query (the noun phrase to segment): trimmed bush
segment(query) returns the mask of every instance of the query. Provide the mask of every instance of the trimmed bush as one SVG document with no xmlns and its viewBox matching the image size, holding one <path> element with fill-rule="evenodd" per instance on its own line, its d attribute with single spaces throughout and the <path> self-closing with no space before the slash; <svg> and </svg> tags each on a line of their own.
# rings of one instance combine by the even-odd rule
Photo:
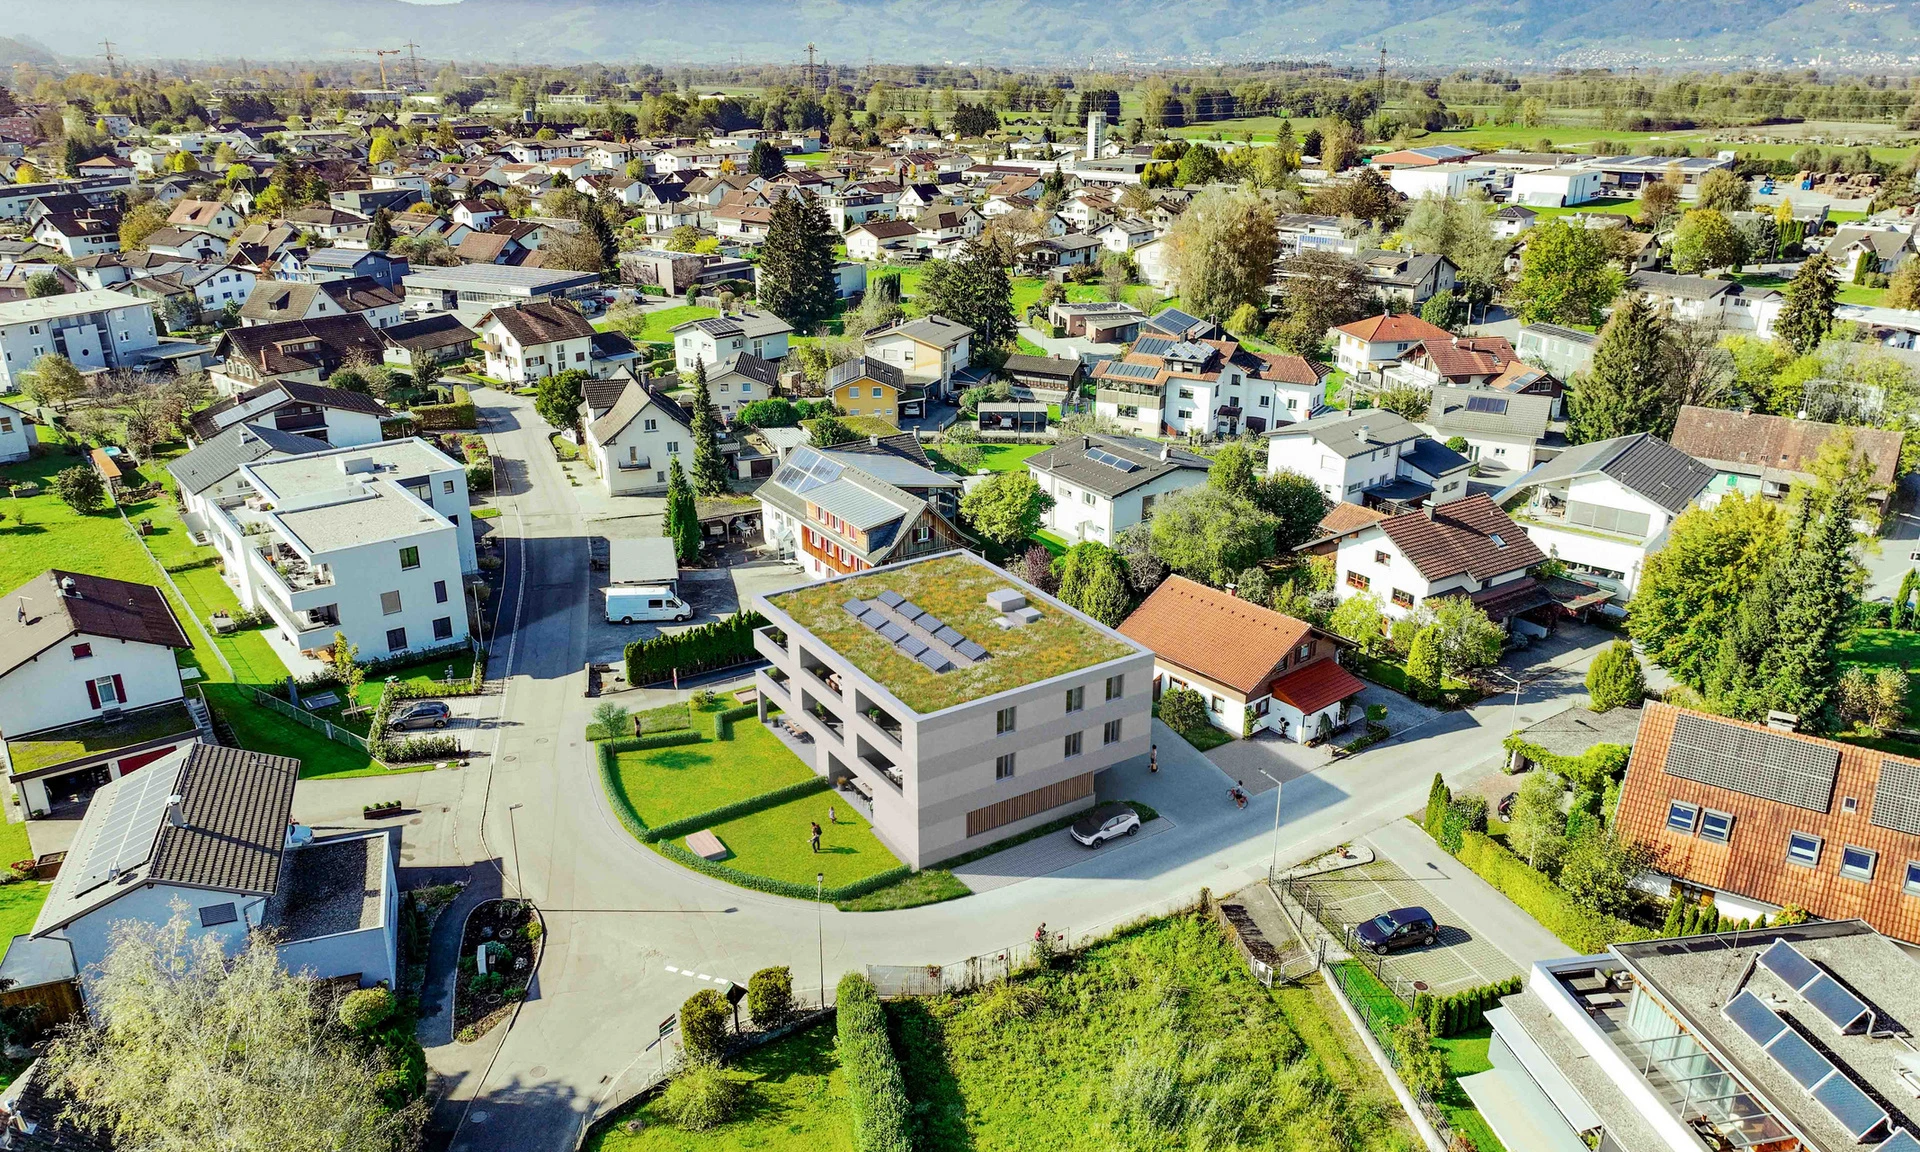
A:
<svg viewBox="0 0 1920 1152">
<path fill-rule="evenodd" d="M 448 735 L 440 735 L 381 740 L 378 747 L 377 758 L 388 763 L 406 763 L 457 758 L 460 753 L 459 738 Z"/>
<path fill-rule="evenodd" d="M 801 797 L 832 790 L 832 784 L 824 777 L 816 776 L 799 782 L 652 828 L 643 840 L 654 842 L 677 837 L 780 805 Z"/>
<path fill-rule="evenodd" d="M 1425 1021 L 1430 1034 L 1437 1039 L 1473 1031 L 1485 1023 L 1485 1011 L 1495 1006 L 1500 998 L 1520 991 L 1524 979 L 1517 975 L 1504 980 L 1437 997 L 1424 993 L 1416 994 L 1413 1010 L 1416 1017 Z"/>
<path fill-rule="evenodd" d="M 683 866 L 743 888 L 768 894 L 812 901 L 817 893 L 813 886 L 755 875 L 697 856 L 675 840 L 661 839 L 652 844 L 657 852 Z M 834 903 L 853 899 L 900 881 L 913 874 L 913 868 L 901 866 L 837 888 L 826 888 L 819 896 L 827 902 Z"/>
<path fill-rule="evenodd" d="M 850 972 L 839 981 L 836 991 L 837 1027 L 837 1053 L 846 1080 L 856 1152 L 912 1152 L 911 1110 L 901 1070 L 889 1038 L 884 1008 L 871 983 L 862 975 Z"/>
<path fill-rule="evenodd" d="M 423 405 L 412 408 L 410 412 L 422 430 L 462 429 L 475 427 L 477 421 L 477 409 L 467 388 L 456 386 L 452 390 L 452 402 L 447 404 Z"/>
<path fill-rule="evenodd" d="M 715 716 L 715 739 L 720 740 L 731 740 L 733 736 L 733 727 L 736 721 L 757 717 L 757 705 L 748 704 L 725 710 Z"/>
<path fill-rule="evenodd" d="M 710 988 L 698 991 L 684 1001 L 679 1014 L 682 1046 L 688 1060 L 700 1064 L 718 1064 L 724 1054 L 728 1023 L 731 1012 L 727 1000 L 716 990 Z"/>
<path fill-rule="evenodd" d="M 754 658 L 753 631 L 767 624 L 767 620 L 757 612 L 742 612 L 718 621 L 676 633 L 661 635 L 629 644 L 625 651 L 629 685 L 640 686 L 669 679 L 675 674 L 689 676 L 746 662 Z"/>
<path fill-rule="evenodd" d="M 784 966 L 762 968 L 750 976 L 747 987 L 747 1005 L 753 1023 L 763 1029 L 776 1027 L 791 1017 L 793 1011 L 792 996 L 792 979 L 790 969 Z"/>
<path fill-rule="evenodd" d="M 1605 711 L 1618 707 L 1636 706 L 1645 698 L 1646 688 L 1644 674 L 1637 656 L 1629 644 L 1616 641 L 1592 660 L 1585 684 L 1595 711 Z"/>
<path fill-rule="evenodd" d="M 356 1034 L 363 1034 L 371 1030 L 392 1015 L 395 1007 L 394 997 L 390 991 L 384 988 L 370 988 L 354 991 L 343 998 L 336 1012 L 341 1024 Z"/>
<path fill-rule="evenodd" d="M 670 1081 L 662 1096 L 662 1108 L 675 1125 L 689 1131 L 704 1131 L 723 1125 L 734 1116 L 744 1096 L 744 1087 L 716 1065 L 697 1064 L 685 1070 Z"/>
<path fill-rule="evenodd" d="M 1168 690 L 1163 694 L 1159 703 L 1159 718 L 1172 729 L 1183 734 L 1202 730 L 1210 724 L 1205 701 L 1197 691 L 1187 688 L 1176 687 Z"/>
<path fill-rule="evenodd" d="M 1595 913 L 1583 908 L 1542 873 L 1484 834 L 1463 830 L 1461 850 L 1455 855 L 1468 867 L 1515 902 L 1579 955 L 1602 953 L 1612 942 L 1654 939 L 1659 933 L 1610 916 Z"/>
<path fill-rule="evenodd" d="M 628 737 L 602 743 L 602 747 L 613 753 L 660 748 L 701 742 L 704 738 L 690 729 L 652 733 L 644 736 Z"/>
</svg>

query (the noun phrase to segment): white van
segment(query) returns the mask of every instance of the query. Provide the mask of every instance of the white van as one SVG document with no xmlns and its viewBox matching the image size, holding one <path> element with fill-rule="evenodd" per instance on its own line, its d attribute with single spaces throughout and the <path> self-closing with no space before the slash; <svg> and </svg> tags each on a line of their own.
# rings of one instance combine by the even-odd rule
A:
<svg viewBox="0 0 1920 1152">
<path fill-rule="evenodd" d="M 605 589 L 605 619 L 611 623 L 631 624 L 636 622 L 687 621 L 693 614 L 690 606 L 664 586 L 618 586 Z"/>
</svg>

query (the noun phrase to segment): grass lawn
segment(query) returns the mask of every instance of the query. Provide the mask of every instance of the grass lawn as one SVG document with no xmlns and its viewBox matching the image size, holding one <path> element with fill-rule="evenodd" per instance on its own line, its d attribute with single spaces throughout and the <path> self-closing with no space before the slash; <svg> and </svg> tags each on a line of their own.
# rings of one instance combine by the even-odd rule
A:
<svg viewBox="0 0 1920 1152">
<path fill-rule="evenodd" d="M 701 306 L 682 305 L 647 311 L 638 333 L 628 332 L 623 322 L 627 316 L 613 316 L 596 322 L 595 327 L 601 330 L 621 330 L 637 342 L 672 343 L 671 329 L 685 322 L 719 315 L 717 309 Z"/>
<path fill-rule="evenodd" d="M 676 1127 L 656 1097 L 628 1113 L 585 1145 L 589 1152 L 717 1152 L 736 1149 L 754 1149 L 758 1152 L 853 1152 L 852 1125 L 844 1079 L 836 1057 L 834 1025 L 828 1023 L 806 1029 L 776 1043 L 752 1050 L 728 1064 L 727 1075 L 743 1085 L 744 1102 L 736 1119 L 706 1132 L 689 1132 Z M 638 1118 L 644 1126 L 636 1135 L 623 1130 L 628 1118 Z"/>
<path fill-rule="evenodd" d="M 981 470 L 992 472 L 1025 472 L 1028 458 L 1050 449 L 1054 445 L 1045 443 L 1027 444 L 990 444 L 979 444 L 982 459 L 980 466 Z M 949 471 L 957 471 L 938 453 L 937 449 L 928 448 L 928 455 L 941 467 Z"/>
<path fill-rule="evenodd" d="M 1602 198 L 1576 205 L 1563 207 L 1541 206 L 1528 206 L 1543 219 L 1580 213 L 1637 216 L 1640 201 L 1636 199 Z"/>
<path fill-rule="evenodd" d="M 1176 735 L 1185 740 L 1197 750 L 1203 753 L 1232 741 L 1235 737 L 1229 733 L 1211 724 L 1207 724 L 1198 732 L 1190 733 L 1174 730 Z M 1154 717 L 1159 718 L 1159 703 L 1156 701 L 1153 707 Z"/>
<path fill-rule="evenodd" d="M 971 895 L 973 891 L 949 871 L 942 869 L 926 869 L 859 897 L 836 904 L 839 911 L 866 912 L 897 910 L 945 901 Z"/>
<path fill-rule="evenodd" d="M 1871 288 L 1850 283 L 1841 285 L 1836 297 L 1837 303 L 1868 307 L 1878 307 L 1882 305 L 1887 290 L 1883 288 Z"/>
<path fill-rule="evenodd" d="M 721 862 L 739 871 L 804 885 L 813 885 L 816 873 L 824 873 L 826 888 L 840 887 L 898 867 L 900 863 L 874 835 L 867 821 L 833 792 L 820 792 L 714 826 L 712 830 L 731 854 Z M 822 848 L 817 854 L 809 850 L 809 829 L 814 821 L 823 829 Z M 828 806 L 836 807 L 837 823 L 828 823 Z M 688 815 L 714 806 L 703 805 L 686 810 Z M 807 774 L 812 774 L 795 759 L 793 764 Z"/>
<path fill-rule="evenodd" d="M 1470 1137 L 1480 1152 L 1505 1152 L 1503 1146 L 1457 1083 L 1458 1078 L 1488 1070 L 1491 1066 L 1487 1053 L 1492 1029 L 1484 1024 L 1480 1029 L 1459 1036 L 1434 1040 L 1434 1046 L 1445 1054 L 1449 1078 L 1436 1099 L 1450 1124 Z M 1375 1033 L 1398 1027 L 1412 1019 L 1409 1009 L 1380 983 L 1359 960 L 1340 961 L 1340 966 L 1351 978 L 1347 983 L 1350 999 L 1365 1018 L 1377 1020 L 1384 1026 Z"/>
<path fill-rule="evenodd" d="M 390 769 L 349 745 L 327 739 L 323 734 L 295 723 L 254 702 L 233 685 L 210 684 L 202 688 L 209 705 L 229 725 L 240 748 L 296 757 L 301 761 L 301 779 L 391 775 L 395 773 L 431 769 L 432 762 Z"/>
<path fill-rule="evenodd" d="M 1886 666 L 1906 671 L 1920 667 L 1920 633 L 1884 628 L 1857 628 L 1838 648 L 1841 666 L 1857 665 L 1872 671 Z M 1920 751 L 1909 742 L 1896 739 L 1846 736 L 1835 738 L 1904 755 L 1913 755 Z M 1910 679 L 1906 708 L 1909 719 L 1920 715 L 1920 675 Z"/>
<path fill-rule="evenodd" d="M 732 741 L 713 741 L 710 717 L 703 726 L 708 738 L 700 743 L 619 753 L 615 760 L 618 783 L 629 805 L 645 824 L 652 827 L 709 811 L 809 779 L 816 774 L 763 725 L 751 719 L 735 723 Z M 823 823 L 827 799 L 818 805 Z M 804 824 L 799 843 L 804 850 Z"/>
<path fill-rule="evenodd" d="M 12 937 L 29 932 L 50 891 L 50 883 L 27 881 L 0 885 L 0 958 L 4 956 Z M 0 821 L 0 867 L 33 858 L 25 822 Z"/>
<path fill-rule="evenodd" d="M 1325 377 L 1326 404 L 1329 409 L 1345 409 L 1348 403 L 1347 399 L 1342 393 L 1349 376 L 1344 370 L 1334 369 Z"/>
</svg>

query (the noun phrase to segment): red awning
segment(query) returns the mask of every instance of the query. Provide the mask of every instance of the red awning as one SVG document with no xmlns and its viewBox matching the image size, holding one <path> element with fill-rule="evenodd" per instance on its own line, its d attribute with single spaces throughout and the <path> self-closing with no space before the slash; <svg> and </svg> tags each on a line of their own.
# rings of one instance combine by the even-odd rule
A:
<svg viewBox="0 0 1920 1152">
<path fill-rule="evenodd" d="M 1270 689 L 1273 696 L 1298 710 L 1306 717 L 1338 701 L 1355 695 L 1364 689 L 1364 683 L 1333 659 L 1322 659 L 1272 681 Z"/>
</svg>

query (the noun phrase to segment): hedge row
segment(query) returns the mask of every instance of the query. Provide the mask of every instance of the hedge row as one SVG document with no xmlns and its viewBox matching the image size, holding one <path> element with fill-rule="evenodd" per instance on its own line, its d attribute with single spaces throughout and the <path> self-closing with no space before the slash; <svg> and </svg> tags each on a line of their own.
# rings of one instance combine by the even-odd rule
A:
<svg viewBox="0 0 1920 1152">
<path fill-rule="evenodd" d="M 849 973 L 841 979 L 836 988 L 837 1053 L 847 1085 L 856 1152 L 912 1152 L 911 1109 L 899 1063 L 889 1039 L 884 1008 L 872 984 L 860 973 Z"/>
<path fill-rule="evenodd" d="M 465 387 L 455 386 L 452 391 L 452 402 L 447 404 L 423 405 L 414 407 L 411 411 L 420 428 L 426 430 L 461 429 L 474 427 L 477 422 L 477 409 Z"/>
<path fill-rule="evenodd" d="M 401 681 L 394 684 L 395 699 L 424 699 L 444 697 L 464 697 L 482 694 L 485 681 L 485 654 L 475 653 L 471 674 L 464 680 L 450 681 Z"/>
<path fill-rule="evenodd" d="M 1462 847 L 1456 855 L 1471 870 L 1498 889 L 1580 955 L 1598 954 L 1615 942 L 1654 939 L 1659 934 L 1623 920 L 1584 909 L 1547 877 L 1488 836 L 1469 829 L 1462 832 Z"/>
<path fill-rule="evenodd" d="M 663 855 L 688 868 L 747 889 L 795 899 L 813 900 L 817 897 L 813 886 L 766 877 L 741 871 L 719 862 L 710 861 L 696 855 L 675 840 L 659 840 L 652 846 Z M 903 865 L 837 888 L 825 888 L 818 893 L 825 902 L 835 903 L 850 900 L 903 880 L 914 873 L 910 867 Z"/>
<path fill-rule="evenodd" d="M 733 726 L 736 721 L 758 716 L 758 705 L 748 704 L 725 710 L 715 716 L 715 738 L 719 740 L 731 740 L 733 736 Z"/>
<path fill-rule="evenodd" d="M 436 735 L 380 740 L 376 752 L 379 759 L 390 764 L 457 758 L 460 753 L 458 738 L 450 735 Z"/>
<path fill-rule="evenodd" d="M 1412 1005 L 1414 1016 L 1425 1021 L 1430 1035 L 1435 1038 L 1450 1037 L 1472 1031 L 1485 1023 L 1485 1011 L 1497 1005 L 1500 998 L 1520 992 L 1523 978 L 1517 975 L 1501 981 L 1472 988 L 1444 996 L 1435 996 L 1425 992 L 1416 992 Z"/>
<path fill-rule="evenodd" d="M 631 643 L 625 650 L 627 678 L 630 685 L 639 686 L 668 679 L 676 673 L 686 676 L 742 663 L 754 658 L 753 631 L 767 624 L 767 620 L 758 612 L 741 612 L 727 618 L 680 632 Z"/>
<path fill-rule="evenodd" d="M 705 738 L 690 729 L 679 729 L 603 742 L 599 745 L 604 755 L 608 755 L 631 751 L 646 750 L 701 742 Z"/>
<path fill-rule="evenodd" d="M 224 562 L 222 557 L 217 555 L 177 564 L 164 566 L 167 573 L 177 574 L 205 568 L 223 566 Z"/>
<path fill-rule="evenodd" d="M 672 838 L 756 813 L 789 801 L 831 789 L 831 785 L 825 777 L 816 776 L 806 780 L 652 828 L 642 839 L 650 843 Z"/>
<path fill-rule="evenodd" d="M 1521 738 L 1520 734 L 1514 732 L 1503 741 L 1503 748 L 1511 754 L 1517 753 L 1532 763 L 1593 791 L 1603 791 L 1606 780 L 1619 777 L 1624 771 L 1631 756 L 1630 746 L 1610 743 L 1597 743 L 1577 757 L 1557 754 Z M 1511 755 L 1505 770 L 1512 772 Z"/>
</svg>

